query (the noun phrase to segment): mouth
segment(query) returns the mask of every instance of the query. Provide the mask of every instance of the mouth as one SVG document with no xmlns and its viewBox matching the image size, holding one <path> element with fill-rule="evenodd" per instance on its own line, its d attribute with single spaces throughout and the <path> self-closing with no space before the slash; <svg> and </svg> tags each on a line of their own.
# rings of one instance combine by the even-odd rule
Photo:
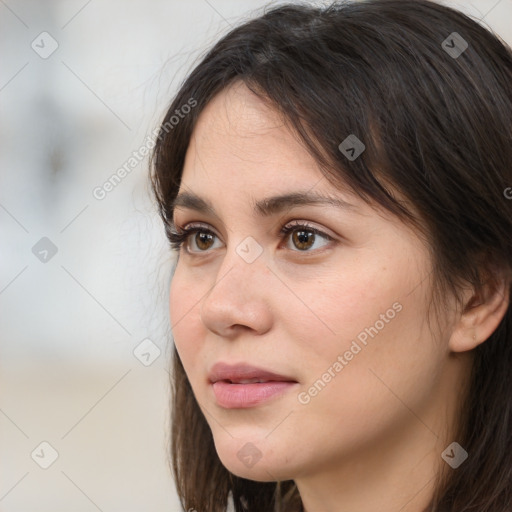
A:
<svg viewBox="0 0 512 512">
<path fill-rule="evenodd" d="M 237 380 L 225 379 L 218 381 L 214 381 L 217 382 L 225 382 L 231 384 L 249 384 L 258 383 L 279 382 L 286 382 L 288 381 L 267 380 L 255 378 L 256 379 L 239 379 Z"/>
<path fill-rule="evenodd" d="M 244 364 L 230 365 L 223 363 L 216 363 L 209 374 L 209 382 L 212 387 L 217 404 L 221 407 L 228 409 L 255 407 L 281 395 L 298 385 L 297 381 L 290 377 L 267 370 Z"/>
</svg>

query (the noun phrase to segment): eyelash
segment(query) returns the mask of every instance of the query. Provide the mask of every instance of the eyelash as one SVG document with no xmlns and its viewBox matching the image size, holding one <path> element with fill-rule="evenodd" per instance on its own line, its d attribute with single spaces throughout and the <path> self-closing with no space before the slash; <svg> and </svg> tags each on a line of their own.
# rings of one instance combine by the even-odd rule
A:
<svg viewBox="0 0 512 512">
<path fill-rule="evenodd" d="M 193 234 L 199 232 L 203 232 L 217 236 L 214 232 L 202 226 L 196 226 L 188 228 L 178 228 L 174 231 L 170 230 L 168 234 L 172 250 L 179 251 L 188 238 Z M 311 232 L 317 235 L 319 235 L 329 240 L 333 240 L 332 237 L 320 230 L 306 223 L 299 223 L 283 226 L 280 231 L 283 239 L 290 235 L 293 231 L 300 230 Z M 295 251 L 298 252 L 315 252 L 313 251 Z M 209 251 L 201 251 L 200 252 L 206 253 Z"/>
</svg>

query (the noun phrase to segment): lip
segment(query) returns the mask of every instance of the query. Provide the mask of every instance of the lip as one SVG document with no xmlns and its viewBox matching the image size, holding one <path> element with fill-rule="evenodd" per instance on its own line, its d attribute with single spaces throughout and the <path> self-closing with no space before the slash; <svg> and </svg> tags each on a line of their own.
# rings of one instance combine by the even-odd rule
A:
<svg viewBox="0 0 512 512">
<path fill-rule="evenodd" d="M 263 380 L 281 382 L 297 382 L 296 380 L 288 376 L 281 375 L 265 369 L 242 363 L 232 365 L 222 362 L 215 363 L 209 372 L 208 376 L 210 384 L 219 381 L 224 381 L 228 380 L 233 381 L 255 379 L 257 378 Z"/>
<path fill-rule="evenodd" d="M 209 373 L 208 378 L 218 405 L 226 409 L 254 407 L 280 395 L 299 384 L 291 377 L 278 374 L 272 371 L 245 364 L 230 365 L 220 361 L 214 365 Z M 237 381 L 249 380 L 258 379 L 266 381 L 259 383 L 237 383 Z"/>
</svg>

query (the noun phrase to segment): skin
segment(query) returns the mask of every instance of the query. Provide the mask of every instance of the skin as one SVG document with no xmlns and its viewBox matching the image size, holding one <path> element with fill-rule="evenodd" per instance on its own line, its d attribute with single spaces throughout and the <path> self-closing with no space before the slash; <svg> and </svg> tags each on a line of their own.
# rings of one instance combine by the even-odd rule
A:
<svg viewBox="0 0 512 512">
<path fill-rule="evenodd" d="M 460 312 L 453 302 L 443 309 L 444 317 L 427 324 L 427 306 L 432 290 L 431 261 L 423 241 L 399 220 L 369 205 L 347 190 L 337 189 L 327 182 L 312 158 L 276 114 L 244 86 L 237 83 L 216 96 L 202 112 L 188 148 L 180 191 L 192 192 L 212 202 L 219 219 L 181 206 L 174 211 L 174 222 L 180 228 L 199 223 L 216 234 L 211 244 L 199 244 L 194 234 L 189 237 L 189 253 L 182 247 L 170 290 L 170 314 L 175 344 L 195 395 L 213 434 L 216 450 L 226 469 L 239 476 L 258 481 L 295 480 L 307 512 L 417 512 L 427 505 L 434 488 L 434 478 L 446 464 L 440 455 L 450 443 L 463 383 L 467 378 L 471 360 L 470 350 L 491 336 L 509 305 L 505 287 L 480 299 L 468 288 L 464 299 L 474 306 Z M 292 391 L 249 409 L 226 409 L 217 405 L 207 375 L 214 362 L 249 363 L 294 378 L 298 383 Z M 253 212 L 252 201 L 283 193 L 308 190 L 344 199 L 358 208 L 344 211 L 333 206 L 302 206 L 263 218 Z M 372 326 L 397 302 L 402 308 L 359 352 L 306 405 L 298 400 L 349 348 L 359 333 Z M 318 235 L 305 252 L 293 244 L 293 233 L 282 239 L 278 229 L 294 220 L 306 222 L 333 237 L 332 242 Z M 248 235 L 254 238 L 264 251 L 251 263 L 247 263 L 235 250 Z M 262 458 L 250 468 L 236 456 L 245 443 L 254 444 Z"/>
</svg>

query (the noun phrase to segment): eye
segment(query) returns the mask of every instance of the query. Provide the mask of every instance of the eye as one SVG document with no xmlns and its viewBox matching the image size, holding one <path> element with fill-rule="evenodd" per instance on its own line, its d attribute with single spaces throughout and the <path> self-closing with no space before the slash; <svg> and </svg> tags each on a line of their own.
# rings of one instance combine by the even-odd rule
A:
<svg viewBox="0 0 512 512">
<path fill-rule="evenodd" d="M 305 223 L 298 221 L 291 225 L 284 226 L 281 230 L 281 233 L 287 237 L 291 234 L 290 240 L 296 248 L 298 248 L 300 252 L 314 252 L 309 250 L 314 246 L 318 239 L 323 239 L 328 241 L 333 240 L 333 238 L 320 230 Z M 319 247 L 327 246 L 327 243 L 325 243 Z"/>
<path fill-rule="evenodd" d="M 185 228 L 178 228 L 174 231 L 168 231 L 167 235 L 171 245 L 172 249 L 177 251 L 181 249 L 182 246 L 185 246 L 186 250 L 193 253 L 198 252 L 206 252 L 207 250 L 212 248 L 212 243 L 217 235 L 207 228 L 201 225 L 196 226 L 189 226 Z M 198 250 L 194 248 L 190 249 L 190 240 L 200 249 Z"/>
<path fill-rule="evenodd" d="M 168 230 L 168 238 L 173 250 L 180 250 L 183 245 L 188 253 L 195 253 L 206 252 L 210 249 L 215 248 L 213 244 L 217 236 L 213 231 L 201 225 L 193 225 L 182 228 L 177 228 L 174 231 Z M 310 250 L 318 240 L 324 239 L 324 241 L 334 240 L 333 238 L 315 227 L 296 220 L 295 224 L 283 226 L 280 231 L 283 239 L 289 238 L 293 245 L 298 251 L 294 252 L 315 252 Z M 317 249 L 327 245 L 327 242 L 315 248 Z M 289 243 L 288 248 L 290 249 Z"/>
</svg>

